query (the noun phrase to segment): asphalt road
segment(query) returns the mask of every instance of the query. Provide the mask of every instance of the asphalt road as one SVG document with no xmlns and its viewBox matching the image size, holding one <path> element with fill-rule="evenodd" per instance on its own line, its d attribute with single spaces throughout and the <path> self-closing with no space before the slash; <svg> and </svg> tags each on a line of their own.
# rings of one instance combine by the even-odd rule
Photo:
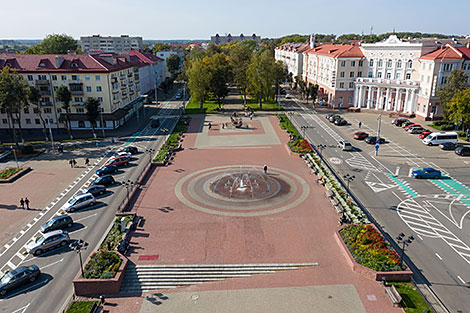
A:
<svg viewBox="0 0 470 313">
<path fill-rule="evenodd" d="M 13 269 L 19 266 L 38 265 L 42 273 L 37 281 L 9 293 L 4 297 L 0 299 L 0 312 L 61 312 L 73 293 L 73 279 L 80 269 L 78 255 L 68 247 L 56 249 L 37 257 L 23 254 L 24 247 L 30 240 L 38 235 L 40 226 L 58 213 L 63 204 L 67 201 L 79 190 L 95 178 L 95 171 L 105 163 L 111 152 L 100 160 L 93 168 L 89 168 L 56 199 L 29 224 L 29 229 L 18 234 L 14 243 L 1 253 L 0 258 L 1 270 Z M 127 189 L 120 183 L 128 180 L 136 181 L 154 154 L 145 153 L 146 149 L 153 149 L 157 151 L 162 144 L 166 136 L 173 128 L 181 111 L 181 101 L 167 101 L 156 114 L 161 120 L 160 128 L 151 128 L 149 124 L 129 139 L 125 145 L 131 144 L 139 148 L 139 153 L 132 157 L 130 164 L 114 175 L 117 184 L 110 186 L 106 194 L 97 198 L 97 203 L 90 207 L 70 214 L 75 222 L 72 228 L 68 230 L 72 241 L 81 239 L 89 243 L 88 249 L 81 252 L 84 262 L 90 254 L 98 248 L 115 218 L 115 214 L 119 206 L 127 195 Z"/>
<path fill-rule="evenodd" d="M 351 190 L 388 234 L 394 239 L 401 231 L 407 235 L 413 235 L 415 239 L 406 250 L 406 254 L 416 266 L 415 270 L 419 271 L 425 276 L 427 285 L 439 298 L 451 312 L 470 312 L 470 252 L 470 220 L 468 216 L 470 209 L 470 173 L 469 169 L 470 159 L 458 156 L 452 151 L 443 151 L 436 147 L 429 147 L 422 144 L 417 135 L 410 134 L 390 123 L 391 118 L 382 116 L 381 135 L 388 141 L 380 147 L 376 157 L 374 146 L 352 138 L 356 131 L 365 131 L 372 135 L 376 135 L 378 123 L 378 114 L 341 112 L 350 125 L 336 126 L 325 119 L 326 112 L 320 113 L 294 101 L 289 101 L 288 105 L 295 125 L 313 146 L 324 145 L 322 151 L 323 156 L 341 178 L 348 174 L 355 177 L 350 184 Z M 442 170 L 445 175 L 443 179 L 415 179 L 408 176 L 411 167 L 432 167 Z M 351 142 L 354 147 L 353 152 L 342 151 L 337 142 L 343 140 Z M 360 119 L 363 124 L 360 130 L 358 123 Z"/>
</svg>

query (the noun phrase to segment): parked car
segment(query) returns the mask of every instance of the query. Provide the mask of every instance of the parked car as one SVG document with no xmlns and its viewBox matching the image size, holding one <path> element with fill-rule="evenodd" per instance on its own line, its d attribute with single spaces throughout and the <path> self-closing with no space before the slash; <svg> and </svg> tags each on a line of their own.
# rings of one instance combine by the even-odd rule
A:
<svg viewBox="0 0 470 313">
<path fill-rule="evenodd" d="M 422 139 L 426 138 L 426 137 L 432 133 L 431 131 L 427 130 L 425 130 L 425 131 L 420 134 L 419 133 L 419 138 Z"/>
<path fill-rule="evenodd" d="M 364 141 L 369 144 L 376 144 L 377 142 L 377 136 L 368 136 Z M 381 144 L 385 143 L 385 139 L 381 137 L 379 139 L 379 144 Z"/>
<path fill-rule="evenodd" d="M 409 121 L 408 119 L 404 118 L 398 118 L 393 120 L 392 119 L 391 123 L 397 126 L 401 126 L 402 123 Z"/>
<path fill-rule="evenodd" d="M 405 131 L 407 131 L 411 128 L 417 127 L 421 127 L 421 125 L 417 124 L 410 124 L 404 127 Z"/>
<path fill-rule="evenodd" d="M 22 266 L 10 271 L 6 274 L 0 279 L 0 295 L 3 296 L 7 294 L 7 292 L 22 286 L 28 283 L 31 283 L 37 280 L 41 273 L 40 268 L 36 265 L 32 265 L 28 266 Z"/>
<path fill-rule="evenodd" d="M 70 238 L 68 233 L 62 230 L 57 230 L 50 232 L 46 233 L 36 238 L 25 246 L 27 252 L 36 256 L 37 256 L 48 250 L 50 250 L 59 247 L 68 245 L 70 241 Z"/>
<path fill-rule="evenodd" d="M 65 212 L 73 212 L 75 211 L 94 204 L 96 203 L 96 200 L 94 196 L 90 193 L 80 195 L 76 195 L 63 205 L 62 208 Z"/>
<path fill-rule="evenodd" d="M 341 141 L 339 142 L 343 151 L 352 151 L 353 149 L 353 147 L 350 142 L 346 141 Z"/>
<path fill-rule="evenodd" d="M 122 151 L 118 151 L 114 153 L 113 156 L 113 157 L 126 156 L 124 157 L 131 158 L 132 156 L 132 154 L 128 152 Z"/>
<path fill-rule="evenodd" d="M 354 139 L 358 140 L 362 140 L 368 137 L 369 135 L 368 133 L 364 132 L 356 132 L 353 136 Z"/>
<path fill-rule="evenodd" d="M 76 194 L 79 195 L 83 195 L 81 194 L 91 193 L 93 196 L 102 195 L 106 192 L 106 187 L 103 185 L 95 184 L 97 185 L 92 185 L 85 188 L 81 190 Z"/>
<path fill-rule="evenodd" d="M 412 127 L 414 128 L 410 128 L 408 131 L 409 133 L 414 134 L 419 134 L 425 131 L 425 129 L 421 127 Z"/>
<path fill-rule="evenodd" d="M 101 185 L 106 186 L 111 185 L 115 183 L 113 176 L 109 175 L 105 175 L 99 177 L 93 181 L 91 182 L 90 186 Z"/>
<path fill-rule="evenodd" d="M 156 128 L 160 126 L 160 119 L 156 118 L 153 118 L 151 121 L 150 127 L 151 126 L 152 128 Z"/>
<path fill-rule="evenodd" d="M 443 150 L 455 150 L 457 147 L 458 146 L 457 143 L 450 142 L 447 142 L 439 144 L 439 147 Z"/>
<path fill-rule="evenodd" d="M 333 113 L 330 113 L 325 116 L 325 117 L 328 121 L 330 118 L 331 117 L 336 114 Z"/>
<path fill-rule="evenodd" d="M 122 151 L 127 152 L 131 154 L 135 154 L 138 153 L 138 148 L 133 146 L 128 146 L 119 150 Z"/>
<path fill-rule="evenodd" d="M 458 134 L 455 132 L 433 132 L 426 137 L 422 140 L 423 144 L 425 144 L 430 146 L 434 145 L 438 145 L 442 143 L 449 142 L 457 143 L 458 141 Z"/>
<path fill-rule="evenodd" d="M 96 174 L 99 176 L 101 176 L 109 174 L 115 173 L 118 171 L 118 167 L 115 165 L 106 165 L 96 171 Z"/>
<path fill-rule="evenodd" d="M 56 230 L 61 229 L 68 228 L 72 227 L 73 223 L 73 222 L 72 218 L 68 215 L 64 214 L 62 215 L 56 216 L 51 219 L 40 227 L 40 232 L 45 233 Z"/>
<path fill-rule="evenodd" d="M 340 126 L 347 125 L 347 121 L 346 120 L 342 118 L 339 118 L 335 120 L 334 123 L 335 125 Z"/>
<path fill-rule="evenodd" d="M 433 168 L 417 168 L 412 171 L 412 177 L 419 179 L 424 178 L 430 178 L 437 179 L 441 178 L 441 171 L 437 170 Z"/>
<path fill-rule="evenodd" d="M 416 123 L 414 123 L 410 121 L 406 121 L 406 122 L 401 123 L 401 127 L 404 128 L 407 126 L 415 124 Z"/>
<path fill-rule="evenodd" d="M 120 156 L 116 157 L 113 157 L 108 160 L 105 164 L 105 166 L 112 165 L 114 165 L 118 167 L 126 165 L 128 165 L 130 160 L 129 159 L 128 157 L 124 156 Z"/>
<path fill-rule="evenodd" d="M 334 115 L 329 118 L 329 122 L 334 123 L 337 119 L 341 119 L 342 117 L 339 115 Z"/>
<path fill-rule="evenodd" d="M 458 147 L 455 149 L 455 153 L 461 156 L 470 156 L 470 147 L 466 146 L 462 146 L 464 147 Z"/>
</svg>

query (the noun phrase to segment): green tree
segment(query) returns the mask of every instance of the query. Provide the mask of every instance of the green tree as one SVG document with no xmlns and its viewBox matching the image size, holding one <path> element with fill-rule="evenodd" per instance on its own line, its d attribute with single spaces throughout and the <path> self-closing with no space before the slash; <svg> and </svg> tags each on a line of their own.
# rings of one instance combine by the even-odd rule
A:
<svg viewBox="0 0 470 313">
<path fill-rule="evenodd" d="M 188 80 L 188 86 L 190 91 L 191 99 L 200 103 L 200 108 L 201 114 L 203 111 L 203 104 L 207 99 L 209 91 L 210 85 L 210 72 L 208 66 L 204 63 L 202 59 L 192 59 L 191 64 L 186 73 Z"/>
<path fill-rule="evenodd" d="M 308 84 L 306 95 L 307 103 L 308 105 L 308 101 L 309 97 L 312 99 L 312 103 L 315 103 L 315 100 L 316 102 L 319 86 L 320 85 L 309 83 Z"/>
<path fill-rule="evenodd" d="M 441 106 L 443 110 L 444 118 L 448 119 L 448 105 L 452 99 L 458 92 L 463 90 L 469 86 L 467 82 L 468 78 L 467 74 L 462 70 L 458 70 L 454 69 L 447 78 L 446 82 L 442 88 L 437 91 L 437 96 L 438 95 L 441 101 Z"/>
<path fill-rule="evenodd" d="M 176 54 L 174 54 L 167 58 L 166 63 L 168 71 L 171 73 L 173 81 L 175 79 L 180 69 L 180 57 Z"/>
<path fill-rule="evenodd" d="M 278 95 L 278 91 L 282 83 L 285 82 L 288 76 L 288 70 L 286 65 L 281 61 L 276 61 L 273 65 L 273 72 L 276 85 L 276 98 Z"/>
<path fill-rule="evenodd" d="M 259 102 L 260 108 L 262 108 L 262 100 L 274 99 L 274 92 L 273 85 L 274 87 L 276 82 L 275 69 L 275 61 L 269 50 L 264 50 L 257 53 L 253 56 L 250 64 L 248 68 L 248 72 L 249 86 L 248 90 L 253 97 L 257 97 Z"/>
<path fill-rule="evenodd" d="M 43 116 L 42 115 L 42 110 L 39 103 L 41 98 L 40 90 L 36 87 L 32 86 L 29 86 L 28 94 L 28 98 L 29 102 L 35 106 L 34 110 L 36 114 L 37 114 L 41 121 L 43 126 L 43 133 L 45 137 L 46 141 L 50 140 L 49 139 L 47 133 L 47 128 L 46 123 Z"/>
<path fill-rule="evenodd" d="M 203 61 L 209 70 L 210 78 L 209 89 L 210 91 L 216 99 L 220 109 L 224 99 L 228 94 L 229 90 L 227 85 L 231 79 L 232 73 L 232 67 L 228 56 L 223 53 L 218 53 L 210 56 L 206 56 Z"/>
<path fill-rule="evenodd" d="M 60 85 L 62 86 L 59 86 L 56 92 L 56 99 L 61 102 L 62 102 L 62 108 L 65 112 L 66 122 L 66 127 L 67 127 L 70 138 L 73 139 L 71 125 L 69 113 L 70 113 L 70 103 L 72 99 L 72 95 L 68 87 L 64 85 Z"/>
<path fill-rule="evenodd" d="M 465 125 L 467 128 L 470 124 L 470 88 L 465 88 L 465 89 L 458 91 L 446 105 L 447 109 L 448 119 L 452 121 L 457 125 Z"/>
<path fill-rule="evenodd" d="M 49 34 L 42 42 L 28 49 L 23 53 L 28 54 L 67 54 L 68 51 L 75 51 L 80 54 L 77 41 L 70 36 L 63 34 Z"/>
<path fill-rule="evenodd" d="M 233 76 L 234 80 L 238 87 L 242 90 L 243 94 L 243 99 L 245 105 L 246 103 L 246 98 L 249 82 L 248 80 L 247 69 L 250 63 L 253 52 L 253 48 L 247 44 L 241 44 L 234 47 L 230 52 L 230 56 L 232 61 L 233 71 Z M 251 40 L 252 43 L 256 41 Z"/>
<path fill-rule="evenodd" d="M 165 43 L 162 43 L 158 42 L 154 44 L 152 51 L 152 52 L 155 56 L 157 52 L 162 51 L 167 51 L 171 50 L 171 46 Z"/>
<path fill-rule="evenodd" d="M 93 136 L 95 138 L 96 138 L 95 127 L 97 121 L 100 113 L 100 102 L 97 98 L 91 97 L 90 97 L 86 99 L 85 104 L 87 119 L 90 123 L 92 128 Z"/>
</svg>

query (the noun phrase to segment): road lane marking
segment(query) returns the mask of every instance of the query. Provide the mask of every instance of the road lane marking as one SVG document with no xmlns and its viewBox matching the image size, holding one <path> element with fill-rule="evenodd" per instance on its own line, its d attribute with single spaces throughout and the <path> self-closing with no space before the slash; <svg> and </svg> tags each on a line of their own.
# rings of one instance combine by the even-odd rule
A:
<svg viewBox="0 0 470 313">
<path fill-rule="evenodd" d="M 81 231 L 87 229 L 88 226 L 85 226 L 85 227 L 78 229 L 67 233 L 71 234 Z"/>
<path fill-rule="evenodd" d="M 413 197 L 418 197 L 418 194 L 411 189 L 411 188 L 407 186 L 400 180 L 394 176 L 388 173 L 384 174 L 387 176 L 396 183 L 409 194 Z"/>
<path fill-rule="evenodd" d="M 59 260 L 49 264 L 41 267 L 41 269 L 44 269 L 48 267 L 52 266 L 61 262 L 65 259 L 63 258 Z"/>
<path fill-rule="evenodd" d="M 27 310 L 31 303 L 28 303 L 28 304 L 12 312 L 13 313 L 17 313 L 21 311 L 21 313 L 23 313 Z"/>
<path fill-rule="evenodd" d="M 97 215 L 97 213 L 94 213 L 94 214 L 81 218 L 74 221 L 74 222 L 78 222 L 89 218 Z"/>
<path fill-rule="evenodd" d="M 463 284 L 467 284 L 458 274 L 457 277 Z"/>
</svg>

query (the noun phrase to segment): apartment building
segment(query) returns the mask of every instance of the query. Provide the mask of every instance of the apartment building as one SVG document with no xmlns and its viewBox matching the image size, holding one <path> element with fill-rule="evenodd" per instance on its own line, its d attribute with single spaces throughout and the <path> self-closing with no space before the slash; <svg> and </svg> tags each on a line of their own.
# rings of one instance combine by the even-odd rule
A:
<svg viewBox="0 0 470 313">
<path fill-rule="evenodd" d="M 80 37 L 80 42 L 81 48 L 83 52 L 105 52 L 124 53 L 128 52 L 132 49 L 137 50 L 143 50 L 143 41 L 142 37 L 130 37 L 129 35 L 113 36 L 109 36 L 94 35 L 90 36 L 86 36 Z"/>
<path fill-rule="evenodd" d="M 139 67 L 140 85 L 140 90 L 142 94 L 146 94 L 151 90 L 158 87 L 164 80 L 168 75 L 168 70 L 166 64 L 165 59 L 160 58 L 150 53 L 145 53 L 135 50 L 131 50 L 128 54 L 131 56 L 135 56 L 141 64 Z"/>
<path fill-rule="evenodd" d="M 282 61 L 286 65 L 289 72 L 294 77 L 298 76 L 302 77 L 303 63 L 303 52 L 311 48 L 310 46 L 304 43 L 285 43 L 275 49 L 275 59 Z"/>
<path fill-rule="evenodd" d="M 52 129 L 65 128 L 66 114 L 70 118 L 72 129 L 90 129 L 91 125 L 87 118 L 86 111 L 84 103 L 88 97 L 96 97 L 101 103 L 101 115 L 96 128 L 114 129 L 120 126 L 141 107 L 143 99 L 140 95 L 140 86 L 139 67 L 142 66 L 134 56 L 105 53 L 89 55 L 30 55 L 6 54 L 0 55 L 0 69 L 8 67 L 21 75 L 31 85 L 38 87 L 42 96 L 38 107 L 32 104 L 21 112 L 21 120 L 8 121 L 8 117 L 4 111 L 0 111 L 0 129 L 8 129 L 11 122 L 17 124 L 21 123 L 22 129 L 38 129 L 42 128 L 38 114 L 39 110 L 50 125 Z M 55 92 L 62 85 L 67 86 L 71 92 L 72 98 L 69 111 L 65 112 L 61 103 L 56 99 Z"/>
</svg>

